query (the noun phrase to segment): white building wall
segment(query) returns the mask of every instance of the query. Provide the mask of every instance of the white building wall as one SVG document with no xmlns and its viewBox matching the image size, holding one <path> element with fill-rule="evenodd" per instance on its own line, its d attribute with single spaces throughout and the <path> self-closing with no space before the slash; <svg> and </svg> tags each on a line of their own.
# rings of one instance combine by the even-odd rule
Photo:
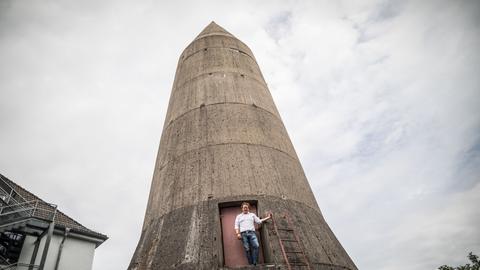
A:
<svg viewBox="0 0 480 270">
<path fill-rule="evenodd" d="M 29 264 L 30 262 L 30 260 L 34 250 L 34 243 L 36 239 L 36 237 L 31 236 L 27 235 L 24 241 L 24 242 L 19 258 L 18 262 L 21 263 Z"/>
<path fill-rule="evenodd" d="M 65 241 L 59 263 L 58 270 L 91 270 L 93 262 L 95 247 L 95 243 L 68 237 Z M 53 235 L 50 244 L 45 266 L 45 270 L 54 270 L 59 251 L 60 245 L 64 235 Z M 19 259 L 20 264 L 21 263 L 29 264 L 34 250 L 34 243 L 36 238 L 32 236 L 27 236 L 24 243 Z M 39 266 L 41 259 L 44 246 L 47 237 L 44 236 L 40 244 L 36 258 L 35 264 Z"/>
<path fill-rule="evenodd" d="M 92 270 L 95 247 L 94 243 L 71 238 L 67 238 L 64 243 L 62 254 L 60 259 L 59 266 L 58 270 Z"/>
</svg>

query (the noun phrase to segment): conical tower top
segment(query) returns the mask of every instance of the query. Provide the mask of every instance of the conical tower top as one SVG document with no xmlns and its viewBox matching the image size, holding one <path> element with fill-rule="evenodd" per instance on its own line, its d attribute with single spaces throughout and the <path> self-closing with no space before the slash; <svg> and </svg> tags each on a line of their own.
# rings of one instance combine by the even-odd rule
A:
<svg viewBox="0 0 480 270">
<path fill-rule="evenodd" d="M 202 38 L 206 36 L 217 35 L 222 35 L 234 37 L 234 36 L 213 21 L 208 25 L 208 26 L 204 28 L 200 34 L 194 40 Z"/>
</svg>

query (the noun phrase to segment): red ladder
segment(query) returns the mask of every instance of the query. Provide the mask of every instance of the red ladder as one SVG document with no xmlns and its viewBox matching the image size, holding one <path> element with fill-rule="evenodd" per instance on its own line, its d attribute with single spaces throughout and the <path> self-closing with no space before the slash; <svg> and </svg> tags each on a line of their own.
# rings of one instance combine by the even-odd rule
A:
<svg viewBox="0 0 480 270">
<path fill-rule="evenodd" d="M 275 232 L 278 237 L 282 253 L 288 268 L 290 270 L 294 267 L 294 269 L 306 269 L 311 270 L 310 264 L 301 244 L 298 236 L 294 229 L 291 221 L 288 215 L 285 213 L 279 216 L 284 219 L 286 227 L 278 227 L 276 222 L 272 214 L 272 221 Z M 289 245 L 289 249 L 285 248 Z M 302 260 L 298 255 L 301 255 Z"/>
</svg>

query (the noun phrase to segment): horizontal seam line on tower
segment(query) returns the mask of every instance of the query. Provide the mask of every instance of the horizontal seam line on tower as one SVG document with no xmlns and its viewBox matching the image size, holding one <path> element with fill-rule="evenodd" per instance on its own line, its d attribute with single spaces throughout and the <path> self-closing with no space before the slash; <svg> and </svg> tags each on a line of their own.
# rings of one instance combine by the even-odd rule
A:
<svg viewBox="0 0 480 270">
<path fill-rule="evenodd" d="M 183 87 L 188 83 L 200 78 L 201 77 L 205 75 L 216 73 L 236 73 L 242 75 L 247 74 L 236 71 L 213 71 L 211 72 L 206 72 L 200 73 L 197 75 L 185 81 L 180 85 L 178 87 L 174 85 L 172 91 Z M 258 83 L 266 89 L 268 90 L 267 82 L 256 79 L 254 76 L 246 76 L 250 79 Z M 250 73 L 253 74 L 255 73 Z"/>
<path fill-rule="evenodd" d="M 195 51 L 190 54 L 182 59 L 182 63 L 192 56 L 206 49 L 227 49 L 236 51 L 242 54 L 246 55 L 254 61 L 258 66 L 258 64 L 256 61 L 256 59 L 246 52 L 238 48 L 232 47 L 222 47 L 216 46 L 214 47 L 206 47 Z"/>
<path fill-rule="evenodd" d="M 206 145 L 193 149 L 184 152 L 179 155 L 174 157 L 174 158 L 169 160 L 158 168 L 159 170 L 163 170 L 169 163 L 177 160 L 187 154 L 193 152 L 197 150 L 205 149 L 205 148 L 214 146 L 235 145 L 241 145 L 258 146 L 266 148 L 272 149 L 279 152 L 284 154 L 285 155 L 289 158 L 299 163 L 299 160 L 294 157 L 293 157 L 288 153 L 280 149 L 265 145 L 261 144 L 246 143 L 240 142 L 233 142 L 228 143 L 222 143 L 210 144 Z"/>
<path fill-rule="evenodd" d="M 245 43 L 234 36 L 232 35 L 228 35 L 221 33 L 217 33 L 219 32 L 215 33 L 200 36 L 194 39 L 187 47 L 182 53 L 183 54 L 186 50 L 189 47 L 195 42 L 198 40 L 205 39 L 205 38 L 218 35 L 219 36 L 224 36 L 232 39 L 238 42 L 247 48 L 251 51 L 251 50 Z M 252 53 L 253 55 L 253 52 Z"/>
<path fill-rule="evenodd" d="M 241 105 L 248 106 L 253 106 L 256 108 L 266 112 L 272 115 L 278 119 L 282 124 L 283 127 L 282 119 L 281 121 L 280 117 L 264 108 L 259 106 L 256 104 L 250 104 L 238 102 L 216 102 L 218 103 L 205 104 L 202 106 L 193 108 L 181 114 L 168 122 L 167 126 L 165 126 L 163 130 L 167 130 L 171 125 L 174 122 L 188 114 L 203 107 L 212 106 L 223 104 Z"/>
<path fill-rule="evenodd" d="M 226 34 L 222 32 L 213 32 L 211 33 L 202 35 L 195 38 L 192 43 L 197 40 L 199 40 L 207 37 L 214 36 L 224 36 L 234 38 L 238 40 L 237 38 L 230 34 Z"/>
</svg>

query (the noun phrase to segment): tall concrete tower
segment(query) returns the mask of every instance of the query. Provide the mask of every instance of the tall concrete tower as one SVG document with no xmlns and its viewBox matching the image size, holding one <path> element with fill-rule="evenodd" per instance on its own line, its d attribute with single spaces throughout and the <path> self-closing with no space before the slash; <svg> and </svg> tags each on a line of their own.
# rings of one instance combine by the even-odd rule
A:
<svg viewBox="0 0 480 270">
<path fill-rule="evenodd" d="M 357 269 L 324 220 L 258 65 L 250 49 L 242 42 L 213 22 L 202 31 L 180 56 L 160 143 L 141 237 L 129 267 L 130 270 L 157 269 L 228 269 L 242 266 L 246 260 L 239 240 L 234 239 L 232 217 L 240 212 L 240 202 L 249 201 L 260 217 L 271 210 L 275 223 L 269 220 L 258 229 L 261 246 L 261 265 L 255 269 L 285 269 L 299 267 L 314 269 Z M 296 237 L 292 241 L 297 251 L 289 251 L 289 242 L 280 234 L 282 230 Z"/>
</svg>

